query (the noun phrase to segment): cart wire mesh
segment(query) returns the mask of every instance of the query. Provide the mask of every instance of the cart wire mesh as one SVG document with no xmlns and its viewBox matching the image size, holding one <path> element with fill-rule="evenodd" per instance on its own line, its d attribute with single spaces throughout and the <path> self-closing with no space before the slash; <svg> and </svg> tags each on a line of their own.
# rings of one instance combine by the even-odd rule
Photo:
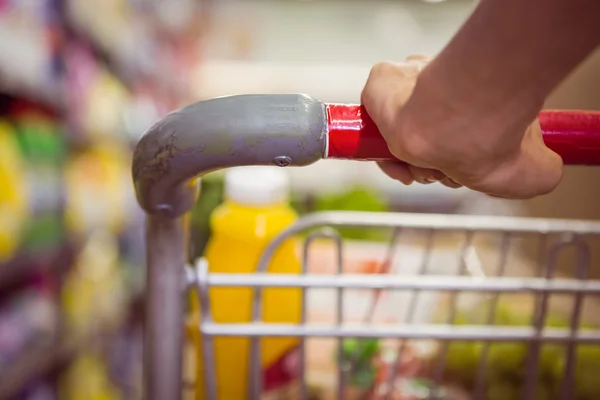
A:
<svg viewBox="0 0 600 400">
<path fill-rule="evenodd" d="M 593 318 L 594 298 L 600 295 L 600 281 L 589 278 L 594 238 L 600 234 L 600 222 L 502 217 L 389 213 L 327 212 L 305 216 L 275 238 L 264 251 L 254 274 L 211 274 L 204 258 L 186 268 L 187 288 L 197 292 L 201 313 L 197 329 L 204 372 L 205 399 L 217 399 L 217 378 L 215 368 L 214 338 L 224 336 L 250 338 L 249 398 L 261 399 L 262 383 L 260 356 L 261 337 L 299 337 L 300 364 L 298 399 L 308 399 L 306 343 L 310 338 L 334 338 L 337 342 L 337 399 L 344 399 L 353 361 L 343 357 L 343 340 L 374 338 L 391 340 L 395 355 L 386 371 L 385 381 L 378 389 L 377 398 L 392 398 L 404 353 L 411 342 L 432 341 L 436 343 L 435 357 L 430 361 L 429 378 L 434 382 L 447 380 L 449 356 L 453 343 L 478 343 L 479 347 L 469 390 L 471 399 L 491 399 L 488 379 L 492 362 L 493 343 L 517 343 L 526 350 L 522 360 L 524 372 L 516 395 L 504 398 L 542 399 L 538 386 L 543 365 L 540 359 L 543 346 L 549 344 L 560 346 L 562 354 L 562 379 L 553 398 L 570 399 L 584 398 L 576 393 L 577 347 L 583 345 L 600 345 L 600 329 L 582 326 L 582 316 L 587 309 Z M 349 227 L 367 230 L 385 230 L 389 236 L 378 272 L 370 274 L 347 273 L 344 264 L 344 253 L 348 244 L 339 232 Z M 211 315 L 209 287 L 243 287 L 253 289 L 252 320 L 247 323 L 225 324 L 214 321 Z M 299 288 L 302 293 L 301 324 L 265 323 L 262 318 L 263 288 Z M 273 274 L 265 272 L 275 252 L 284 241 L 304 235 L 301 274 Z M 336 292 L 335 319 L 329 324 L 307 322 L 307 291 L 326 288 Z M 316 241 L 330 241 L 336 265 L 332 274 L 309 274 L 309 255 Z M 349 323 L 345 318 L 344 293 L 353 290 L 368 290 L 372 293 L 363 321 Z M 374 321 L 375 310 L 389 299 L 385 293 L 400 292 L 406 295 L 398 306 L 404 309 L 400 323 L 384 324 Z M 514 296 L 528 312 L 526 322 L 517 326 L 498 323 L 500 298 Z M 424 293 L 439 293 L 443 300 L 435 311 L 444 310 L 443 315 L 426 322 L 418 322 L 419 304 Z M 408 244 L 420 252 L 421 256 L 414 273 L 400 274 L 394 259 Z M 472 295 L 481 311 L 477 323 L 458 323 L 461 299 Z M 546 323 L 553 305 L 562 309 L 568 320 L 562 327 L 548 327 Z M 530 261 L 522 271 L 515 267 L 523 252 Z M 450 247 L 452 256 L 436 257 L 436 250 Z M 421 398 L 437 398 L 434 390 Z"/>
</svg>

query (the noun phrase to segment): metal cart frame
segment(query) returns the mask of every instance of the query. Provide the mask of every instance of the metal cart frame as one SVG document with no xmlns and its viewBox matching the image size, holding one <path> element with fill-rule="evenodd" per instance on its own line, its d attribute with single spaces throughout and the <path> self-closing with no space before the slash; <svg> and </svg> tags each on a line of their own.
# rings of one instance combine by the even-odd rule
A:
<svg viewBox="0 0 600 400">
<path fill-rule="evenodd" d="M 371 160 L 394 159 L 373 123 L 360 106 L 326 104 L 305 95 L 243 95 L 215 99 L 193 104 L 168 115 L 154 125 L 139 142 L 134 152 L 133 177 L 138 201 L 147 214 L 147 295 L 145 337 L 145 396 L 149 399 L 179 399 L 182 391 L 182 345 L 184 338 L 184 293 L 189 286 L 198 291 L 202 309 L 201 333 L 205 365 L 213 365 L 212 337 L 223 335 L 251 337 L 250 398 L 260 398 L 261 374 L 257 363 L 261 336 L 325 336 L 339 338 L 351 337 L 387 337 L 403 339 L 477 340 L 486 342 L 499 340 L 528 341 L 532 343 L 530 373 L 536 370 L 535 349 L 543 342 L 568 343 L 564 398 L 570 398 L 568 389 L 572 383 L 575 343 L 600 343 L 600 331 L 578 332 L 580 301 L 576 301 L 570 330 L 542 330 L 546 298 L 551 293 L 568 293 L 582 299 L 584 295 L 600 294 L 600 281 L 581 281 L 585 274 L 582 267 L 577 279 L 552 279 L 552 266 L 548 267 L 543 277 L 520 279 L 499 276 L 486 278 L 467 276 L 443 277 L 351 276 L 272 275 L 264 273 L 273 252 L 284 238 L 306 229 L 327 226 L 383 227 L 395 229 L 448 230 L 464 232 L 467 238 L 480 231 L 495 232 L 500 234 L 533 233 L 541 236 L 557 233 L 569 235 L 564 243 L 578 246 L 583 236 L 600 234 L 600 223 L 593 222 L 437 215 L 338 213 L 317 214 L 303 218 L 275 239 L 264 253 L 255 275 L 210 274 L 202 260 L 194 267 L 187 267 L 187 215 L 198 196 L 197 177 L 214 170 L 243 165 L 305 166 L 324 158 Z M 453 292 L 470 291 L 495 293 L 524 292 L 539 294 L 538 316 L 531 327 L 515 328 L 488 326 L 454 326 L 450 323 L 438 325 L 406 325 L 389 328 L 344 326 L 340 312 L 337 326 L 287 325 L 261 323 L 261 288 L 274 286 L 306 288 L 323 287 L 339 289 L 360 288 L 379 290 L 441 290 Z M 566 163 L 600 164 L 600 114 L 571 112 L 540 114 L 546 144 L 562 155 Z M 223 325 L 210 320 L 208 288 L 217 286 L 242 286 L 255 288 L 252 323 L 241 325 Z M 206 389 L 208 398 L 216 398 L 214 371 L 206 367 Z M 329 237 L 341 252 L 341 237 L 330 231 L 319 231 L 315 234 Z M 343 397 L 344 377 L 340 367 L 338 396 Z M 580 265 L 587 267 L 586 250 L 582 246 Z M 530 379 L 526 395 L 535 393 L 535 381 Z M 302 398 L 306 398 L 306 389 L 302 384 Z"/>
</svg>

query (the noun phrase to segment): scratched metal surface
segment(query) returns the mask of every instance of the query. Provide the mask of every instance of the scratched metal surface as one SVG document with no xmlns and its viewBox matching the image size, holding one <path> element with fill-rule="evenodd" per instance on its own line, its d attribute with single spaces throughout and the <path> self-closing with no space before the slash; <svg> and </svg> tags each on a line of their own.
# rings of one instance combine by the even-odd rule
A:
<svg viewBox="0 0 600 400">
<path fill-rule="evenodd" d="M 148 214 L 159 214 L 171 218 L 179 216 L 188 211 L 196 200 L 197 188 L 194 179 L 207 172 L 222 168 L 245 165 L 264 165 L 277 164 L 279 160 L 284 160 L 281 165 L 303 166 L 314 163 L 323 157 L 326 144 L 327 119 L 323 103 L 305 95 L 293 94 L 275 95 L 244 95 L 219 98 L 196 103 L 170 113 L 154 125 L 140 141 L 135 150 L 132 170 L 138 201 Z"/>
</svg>

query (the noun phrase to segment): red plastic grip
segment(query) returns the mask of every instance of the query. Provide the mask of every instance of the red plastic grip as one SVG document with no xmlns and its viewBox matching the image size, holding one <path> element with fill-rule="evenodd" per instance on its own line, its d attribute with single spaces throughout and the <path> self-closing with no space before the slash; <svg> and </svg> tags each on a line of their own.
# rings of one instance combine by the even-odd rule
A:
<svg viewBox="0 0 600 400">
<path fill-rule="evenodd" d="M 327 158 L 373 161 L 397 160 L 389 151 L 386 143 L 373 122 L 363 107 L 359 105 L 331 104 L 326 104 L 329 128 Z M 600 112 L 586 111 L 542 111 L 539 115 L 539 119 L 545 144 L 562 157 L 565 164 L 574 165 L 600 165 Z"/>
</svg>

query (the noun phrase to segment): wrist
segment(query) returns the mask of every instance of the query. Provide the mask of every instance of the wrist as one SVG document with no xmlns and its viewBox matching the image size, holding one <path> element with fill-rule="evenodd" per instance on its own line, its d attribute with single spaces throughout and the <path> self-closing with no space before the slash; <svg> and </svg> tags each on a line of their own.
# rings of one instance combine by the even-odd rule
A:
<svg viewBox="0 0 600 400">
<path fill-rule="evenodd" d="M 534 92 L 511 87 L 480 73 L 468 73 L 464 70 L 464 66 L 458 71 L 442 59 L 434 59 L 423 71 L 419 76 L 411 100 L 424 105 L 430 105 L 429 109 L 436 114 L 450 121 L 457 119 L 465 119 L 475 125 L 484 121 L 494 121 L 493 126 L 500 127 L 508 121 L 521 121 L 526 124 L 536 117 L 545 100 L 544 96 Z"/>
</svg>

